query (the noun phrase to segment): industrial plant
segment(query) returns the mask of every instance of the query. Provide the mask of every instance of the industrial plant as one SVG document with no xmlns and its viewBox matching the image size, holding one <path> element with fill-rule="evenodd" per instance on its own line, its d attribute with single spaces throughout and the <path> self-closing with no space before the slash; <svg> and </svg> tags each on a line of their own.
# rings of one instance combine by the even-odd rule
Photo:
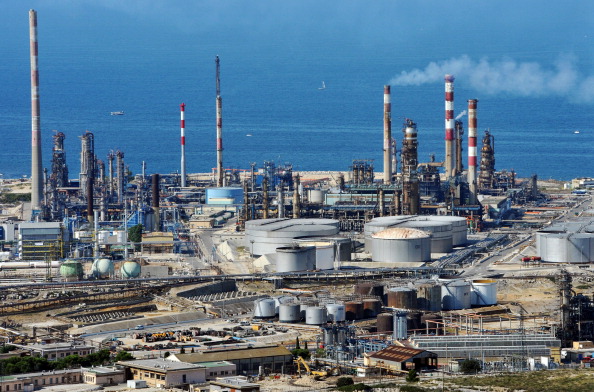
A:
<svg viewBox="0 0 594 392">
<path fill-rule="evenodd" d="M 31 202 L 4 203 L 0 223 L 0 317 L 4 344 L 24 355 L 39 355 L 51 362 L 70 355 L 87 355 L 106 348 L 115 356 L 124 349 L 135 357 L 116 361 L 113 366 L 64 370 L 61 383 L 120 384 L 190 390 L 281 390 L 289 384 L 309 390 L 326 389 L 337 376 L 350 376 L 364 381 L 380 377 L 402 380 L 411 370 L 454 375 L 466 359 L 478 360 L 483 372 L 522 371 L 557 368 L 571 363 L 589 366 L 594 342 L 594 210 L 589 190 L 574 192 L 561 186 L 548 193 L 537 176 L 518 178 L 513 170 L 496 169 L 495 131 L 480 134 L 478 100 L 471 98 L 457 116 L 454 107 L 454 75 L 445 75 L 445 139 L 443 159 L 433 156 L 425 162 L 417 154 L 424 126 L 409 118 L 393 133 L 391 87 L 383 86 L 383 134 L 378 125 L 377 150 L 383 152 L 382 172 L 376 172 L 375 160 L 364 157 L 345 164 L 345 172 L 299 172 L 290 163 L 246 162 L 244 170 L 224 166 L 220 57 L 215 56 L 215 122 L 216 160 L 212 173 L 187 173 L 184 102 L 180 104 L 180 170 L 169 173 L 133 173 L 125 160 L 125 151 L 116 150 L 103 157 L 96 156 L 95 146 L 110 143 L 91 131 L 71 136 L 55 130 L 50 160 L 42 159 L 40 117 L 36 11 L 30 10 L 32 135 L 31 181 L 3 180 L 2 187 L 13 193 L 31 193 Z M 17 390 L 53 383 L 50 375 L 31 373 L 0 379 L 0 390 Z M 80 138 L 80 151 L 65 151 L 64 138 Z M 67 167 L 66 154 L 80 154 L 80 169 Z M 463 141 L 465 115 L 467 119 L 467 144 Z M 284 387 L 265 382 L 272 377 Z M 299 375 L 310 384 L 294 381 Z"/>
</svg>

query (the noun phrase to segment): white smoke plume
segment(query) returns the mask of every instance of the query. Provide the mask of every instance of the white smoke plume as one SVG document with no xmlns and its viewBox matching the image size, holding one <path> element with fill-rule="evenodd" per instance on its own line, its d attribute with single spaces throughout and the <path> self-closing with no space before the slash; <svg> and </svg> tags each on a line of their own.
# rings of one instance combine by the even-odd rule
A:
<svg viewBox="0 0 594 392">
<path fill-rule="evenodd" d="M 403 71 L 391 80 L 389 84 L 403 86 L 442 82 L 445 74 L 453 74 L 458 79 L 464 79 L 466 85 L 479 92 L 487 94 L 497 94 L 506 93 L 519 96 L 559 96 L 566 97 L 573 101 L 594 102 L 594 75 L 585 77 L 577 70 L 575 56 L 564 56 L 558 59 L 552 67 L 546 68 L 537 62 L 518 62 L 509 58 L 492 61 L 485 57 L 475 61 L 466 55 L 438 62 L 431 62 L 423 69 L 415 69 L 408 71 Z"/>
</svg>

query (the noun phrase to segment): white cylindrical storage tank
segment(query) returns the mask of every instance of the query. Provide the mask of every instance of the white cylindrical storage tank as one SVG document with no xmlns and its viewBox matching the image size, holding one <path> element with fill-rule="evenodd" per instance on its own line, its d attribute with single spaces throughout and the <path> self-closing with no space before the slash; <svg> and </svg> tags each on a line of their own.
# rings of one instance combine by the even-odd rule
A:
<svg viewBox="0 0 594 392">
<path fill-rule="evenodd" d="M 398 216 L 378 217 L 373 219 L 369 222 L 364 225 L 364 234 L 365 252 L 371 252 L 372 248 L 372 236 L 376 233 L 385 230 L 389 228 L 394 228 L 398 225 L 411 219 L 415 217 L 414 215 L 402 215 Z"/>
<path fill-rule="evenodd" d="M 452 251 L 452 225 L 446 222 L 432 221 L 428 219 L 423 219 L 420 218 L 401 223 L 398 227 L 405 227 L 420 230 L 431 234 L 431 253 L 448 253 Z"/>
<path fill-rule="evenodd" d="M 294 298 L 290 296 L 288 296 L 282 295 L 284 296 L 279 296 L 273 297 L 273 298 L 275 302 L 275 314 L 279 314 L 280 305 L 289 303 L 294 302 Z"/>
<path fill-rule="evenodd" d="M 442 310 L 454 310 L 467 309 L 471 307 L 471 283 L 460 280 L 456 280 L 442 285 L 441 291 L 442 295 Z"/>
<path fill-rule="evenodd" d="M 372 235 L 372 261 L 377 262 L 399 263 L 400 262 L 426 262 L 431 260 L 431 234 L 419 230 L 407 228 L 391 228 L 376 233 Z"/>
<path fill-rule="evenodd" d="M 315 247 L 312 246 L 306 247 L 291 246 L 293 247 L 281 247 L 276 249 L 277 256 L 276 259 L 276 272 L 294 272 L 311 270 L 315 270 Z"/>
<path fill-rule="evenodd" d="M 345 305 L 343 304 L 327 304 L 326 306 L 328 318 L 329 321 L 336 322 L 342 322 L 346 320 L 346 312 Z"/>
<path fill-rule="evenodd" d="M 109 240 L 110 232 L 108 231 L 102 230 L 104 231 L 99 231 L 97 234 L 99 244 L 102 245 L 107 244 Z"/>
<path fill-rule="evenodd" d="M 254 317 L 261 318 L 271 318 L 276 316 L 275 308 L 275 300 L 271 298 L 265 298 L 263 299 L 259 299 L 254 301 Z"/>
<path fill-rule="evenodd" d="M 115 231 L 117 243 L 123 244 L 124 243 L 127 241 L 127 236 L 125 231 L 117 231 L 116 233 Z"/>
<path fill-rule="evenodd" d="M 326 191 L 325 190 L 315 189 L 308 189 L 307 194 L 308 198 L 308 202 L 314 204 L 323 204 L 325 200 Z"/>
<path fill-rule="evenodd" d="M 307 308 L 311 306 L 311 304 L 305 303 L 301 302 L 303 303 L 298 304 L 300 305 L 300 318 L 303 320 L 305 320 L 306 316 L 306 312 Z"/>
<path fill-rule="evenodd" d="M 536 238 L 536 247 L 538 254 L 544 262 L 571 263 L 586 263 L 594 261 L 594 235 L 590 233 L 566 233 L 544 232 L 538 232 Z"/>
<path fill-rule="evenodd" d="M 307 247 L 311 246 L 315 247 L 316 258 L 315 265 L 315 269 L 321 270 L 325 270 L 334 269 L 335 251 L 334 247 L 334 243 L 329 241 L 320 241 L 303 239 L 301 240 L 296 240 L 296 244 L 303 247 Z"/>
<path fill-rule="evenodd" d="M 300 321 L 301 318 L 300 305 L 296 303 L 287 303 L 279 305 L 279 322 L 284 322 L 291 323 Z"/>
<path fill-rule="evenodd" d="M 306 324 L 311 325 L 321 325 L 327 323 L 327 312 L 325 307 L 319 306 L 314 306 L 306 308 Z"/>
<path fill-rule="evenodd" d="M 471 306 L 488 306 L 497 304 L 497 281 L 492 279 L 478 279 L 472 281 L 472 285 Z"/>
<path fill-rule="evenodd" d="M 467 242 L 467 222 L 466 218 L 462 217 L 443 215 L 437 216 L 428 216 L 428 220 L 445 222 L 449 223 L 452 227 L 452 245 L 455 247 L 463 245 Z"/>
</svg>

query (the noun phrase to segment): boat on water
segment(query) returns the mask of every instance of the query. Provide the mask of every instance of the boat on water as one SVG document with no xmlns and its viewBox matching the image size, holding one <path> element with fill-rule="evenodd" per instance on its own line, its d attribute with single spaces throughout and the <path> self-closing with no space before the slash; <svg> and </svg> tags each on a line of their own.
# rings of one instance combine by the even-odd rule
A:
<svg viewBox="0 0 594 392">
<path fill-rule="evenodd" d="M 580 134 L 580 131 L 578 130 L 576 130 L 572 133 L 576 134 Z"/>
<path fill-rule="evenodd" d="M 112 112 L 111 113 L 112 116 L 120 115 L 124 115 L 124 111 L 114 111 Z"/>
<path fill-rule="evenodd" d="M 326 86 L 324 81 L 322 81 L 322 86 L 317 89 L 320 90 L 326 89 Z"/>
</svg>

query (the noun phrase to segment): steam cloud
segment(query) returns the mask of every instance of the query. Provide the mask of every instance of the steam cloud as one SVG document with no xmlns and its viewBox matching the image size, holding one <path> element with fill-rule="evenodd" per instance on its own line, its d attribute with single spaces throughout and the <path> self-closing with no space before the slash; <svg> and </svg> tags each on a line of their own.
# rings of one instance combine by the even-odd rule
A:
<svg viewBox="0 0 594 392">
<path fill-rule="evenodd" d="M 547 69 L 535 62 L 520 62 L 507 58 L 491 62 L 488 58 L 483 58 L 477 61 L 466 55 L 457 58 L 453 58 L 443 61 L 430 63 L 423 69 L 414 69 L 410 71 L 403 71 L 389 82 L 393 85 L 403 86 L 442 82 L 445 74 L 452 74 L 461 79 L 474 90 L 488 94 L 494 94 L 507 93 L 520 96 L 557 96 L 566 97 L 572 101 L 594 102 L 594 75 L 585 77 L 578 72 L 576 65 L 576 59 L 572 56 L 566 56 L 557 60 L 551 68 Z"/>
</svg>

